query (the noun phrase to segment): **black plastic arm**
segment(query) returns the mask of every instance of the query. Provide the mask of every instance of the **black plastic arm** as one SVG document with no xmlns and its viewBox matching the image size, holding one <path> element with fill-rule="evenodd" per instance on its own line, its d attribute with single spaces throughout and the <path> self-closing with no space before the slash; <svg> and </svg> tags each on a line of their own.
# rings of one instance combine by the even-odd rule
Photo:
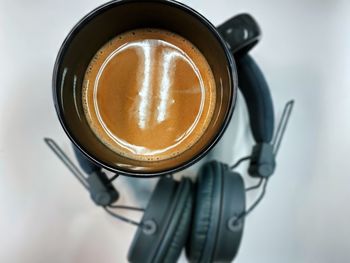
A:
<svg viewBox="0 0 350 263">
<path fill-rule="evenodd" d="M 102 169 L 100 167 L 96 165 L 92 162 L 87 159 L 78 149 L 78 148 L 73 145 L 72 144 L 74 151 L 75 155 L 81 168 L 85 173 L 89 175 L 90 174 L 94 172 L 98 172 Z"/>
<path fill-rule="evenodd" d="M 248 108 L 251 128 L 254 138 L 257 143 L 270 143 L 272 139 L 274 131 L 274 112 L 272 100 L 269 88 L 265 79 L 260 69 L 253 59 L 248 55 L 240 57 L 236 60 L 237 67 L 239 87 L 245 99 Z"/>
<path fill-rule="evenodd" d="M 249 170 L 250 176 L 266 178 L 274 173 L 275 165 L 275 158 L 272 145 L 270 144 L 273 137 L 274 129 L 274 112 L 272 100 L 269 88 L 263 74 L 258 66 L 248 53 L 258 42 L 261 36 L 261 30 L 255 19 L 248 14 L 242 14 L 234 17 L 218 27 L 218 30 L 226 41 L 236 61 L 239 87 L 245 99 L 248 109 L 251 129 L 256 144 L 253 148 Z"/>
<path fill-rule="evenodd" d="M 106 174 L 102 172 L 100 167 L 96 165 L 85 157 L 77 148 L 73 145 L 74 152 L 81 168 L 88 175 L 86 180 L 89 186 L 90 195 L 95 204 L 101 206 L 106 206 L 110 205 L 118 200 L 119 194 L 112 184 L 109 180 Z"/>
<path fill-rule="evenodd" d="M 246 53 L 257 44 L 261 37 L 261 31 L 259 26 L 253 17 L 248 14 L 240 14 L 230 19 L 218 27 L 218 30 L 226 41 L 232 52 L 236 61 L 237 67 L 239 87 L 243 94 L 248 108 L 251 127 L 254 138 L 257 143 L 268 143 L 272 140 L 274 128 L 274 114 L 272 100 L 267 83 L 260 69 L 251 57 Z"/>
<path fill-rule="evenodd" d="M 247 54 L 259 41 L 261 37 L 261 31 L 258 24 L 252 16 L 248 14 L 242 14 L 235 16 L 225 22 L 217 28 L 220 33 L 227 43 L 229 47 L 235 56 L 236 57 Z"/>
</svg>

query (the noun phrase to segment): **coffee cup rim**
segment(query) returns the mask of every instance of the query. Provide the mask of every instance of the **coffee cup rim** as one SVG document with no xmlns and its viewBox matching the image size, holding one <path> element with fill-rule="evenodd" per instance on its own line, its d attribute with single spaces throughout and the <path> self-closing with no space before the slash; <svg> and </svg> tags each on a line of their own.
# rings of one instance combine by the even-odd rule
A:
<svg viewBox="0 0 350 263">
<path fill-rule="evenodd" d="M 215 26 L 210 21 L 197 11 L 183 3 L 172 0 L 113 0 L 97 7 L 91 11 L 78 21 L 65 38 L 60 48 L 54 65 L 52 82 L 53 92 L 53 98 L 56 111 L 59 120 L 66 134 L 76 147 L 89 159 L 101 167 L 112 172 L 122 175 L 137 177 L 154 177 L 178 172 L 187 168 L 194 164 L 204 157 L 219 141 L 222 137 L 228 126 L 231 121 L 237 98 L 238 80 L 235 62 L 229 48 Z M 78 143 L 67 127 L 58 101 L 58 97 L 55 91 L 59 67 L 66 52 L 71 42 L 78 33 L 84 26 L 87 23 L 101 13 L 110 8 L 121 5 L 135 2 L 150 3 L 158 3 L 167 4 L 174 7 L 179 8 L 197 18 L 200 22 L 206 26 L 215 37 L 224 51 L 228 66 L 230 70 L 230 76 L 231 86 L 233 90 L 233 94 L 230 98 L 229 106 L 220 129 L 210 142 L 207 147 L 185 162 L 163 171 L 148 172 L 127 170 L 120 167 L 116 168 L 116 167 L 97 159 L 84 149 L 84 147 Z"/>
</svg>

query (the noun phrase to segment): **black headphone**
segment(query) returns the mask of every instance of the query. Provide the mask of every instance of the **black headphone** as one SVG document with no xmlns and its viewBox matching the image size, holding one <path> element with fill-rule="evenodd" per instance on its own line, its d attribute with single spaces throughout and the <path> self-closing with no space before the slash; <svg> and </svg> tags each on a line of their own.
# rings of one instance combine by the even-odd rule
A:
<svg viewBox="0 0 350 263">
<path fill-rule="evenodd" d="M 154 191 L 141 221 L 149 228 L 139 226 L 130 249 L 128 257 L 130 262 L 176 262 L 184 245 L 186 249 L 186 253 L 190 262 L 229 262 L 233 260 L 238 250 L 243 231 L 245 207 L 245 189 L 243 180 L 240 174 L 232 171 L 228 165 L 217 161 L 210 161 L 203 165 L 194 184 L 187 178 L 183 178 L 178 183 L 170 177 L 161 178 Z M 256 23 L 251 16 L 244 14 L 235 17 L 217 28 L 221 34 L 228 43 L 237 63 L 237 68 L 239 87 L 247 103 L 253 135 L 256 142 L 251 159 L 249 172 L 252 176 L 261 177 L 268 177 L 274 172 L 275 164 L 271 141 L 273 136 L 274 120 L 273 105 L 269 89 L 262 73 L 254 61 L 247 53 L 258 41 L 260 37 L 260 30 Z M 247 32 L 242 31 L 247 28 L 254 29 Z"/>
<path fill-rule="evenodd" d="M 259 27 L 252 17 L 246 14 L 242 14 L 231 19 L 217 28 L 227 42 L 235 57 L 238 76 L 239 86 L 248 107 L 251 130 L 256 143 L 250 156 L 240 159 L 236 164 L 232 166 L 216 161 L 207 162 L 201 167 L 195 184 L 188 178 L 182 178 L 180 182 L 174 180 L 172 176 L 161 177 L 157 184 L 142 218 L 141 223 L 137 223 L 112 212 L 108 207 L 136 209 L 129 207 L 112 205 L 119 197 L 118 193 L 111 183 L 117 176 L 110 179 L 102 172 L 100 168 L 90 162 L 76 149 L 75 150 L 80 165 L 88 176 L 86 177 L 74 170 L 74 165 L 65 159 L 57 145 L 50 139 L 44 139 L 48 144 L 78 177 L 89 191 L 93 200 L 96 204 L 104 207 L 108 213 L 120 219 L 139 226 L 129 251 L 128 258 L 130 262 L 176 262 L 183 248 L 186 247 L 186 253 L 190 262 L 229 262 L 233 260 L 238 250 L 242 236 L 245 216 L 256 206 L 263 196 L 268 179 L 275 170 L 275 158 L 293 105 L 293 101 L 288 102 L 273 140 L 274 126 L 274 114 L 272 100 L 268 86 L 262 73 L 256 63 L 247 53 L 259 40 L 261 35 Z M 260 179 L 257 185 L 246 189 L 241 175 L 233 171 L 244 160 L 250 160 L 248 172 L 252 176 Z M 262 185 L 263 189 L 260 197 L 250 208 L 246 210 L 245 195 L 247 190 L 256 189 Z"/>
</svg>

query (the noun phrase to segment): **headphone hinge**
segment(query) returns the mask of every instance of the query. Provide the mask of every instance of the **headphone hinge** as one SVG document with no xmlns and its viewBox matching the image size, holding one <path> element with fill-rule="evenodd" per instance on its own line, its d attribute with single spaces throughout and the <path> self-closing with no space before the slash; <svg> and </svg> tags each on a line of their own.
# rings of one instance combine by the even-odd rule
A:
<svg viewBox="0 0 350 263">
<path fill-rule="evenodd" d="M 101 171 L 98 172 L 94 171 L 88 175 L 87 179 L 86 179 L 89 186 L 90 195 L 95 204 L 101 206 L 106 206 L 110 205 L 118 200 L 119 196 L 118 192 L 115 189 L 112 185 L 112 184 L 109 180 L 106 174 Z"/>
<path fill-rule="evenodd" d="M 273 150 L 273 145 L 266 143 L 262 142 L 264 143 L 259 143 L 253 147 L 250 164 L 248 171 L 249 174 L 253 177 L 267 178 L 271 176 L 273 173 L 275 169 L 276 164 L 275 161 L 275 156 Z"/>
</svg>

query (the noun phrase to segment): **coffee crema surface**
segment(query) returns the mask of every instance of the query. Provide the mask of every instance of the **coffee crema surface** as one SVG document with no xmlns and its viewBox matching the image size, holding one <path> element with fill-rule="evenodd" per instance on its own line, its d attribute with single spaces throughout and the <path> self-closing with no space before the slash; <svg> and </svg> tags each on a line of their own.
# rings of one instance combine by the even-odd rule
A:
<svg viewBox="0 0 350 263">
<path fill-rule="evenodd" d="M 104 45 L 96 54 L 91 61 L 85 73 L 82 96 L 83 105 L 86 118 L 93 132 L 103 143 L 116 153 L 135 160 L 150 161 L 165 160 L 179 155 L 187 150 L 195 144 L 205 132 L 212 118 L 216 102 L 215 81 L 210 67 L 204 56 L 192 43 L 180 36 L 171 32 L 163 30 L 146 28 L 130 31 L 117 36 Z"/>
</svg>

